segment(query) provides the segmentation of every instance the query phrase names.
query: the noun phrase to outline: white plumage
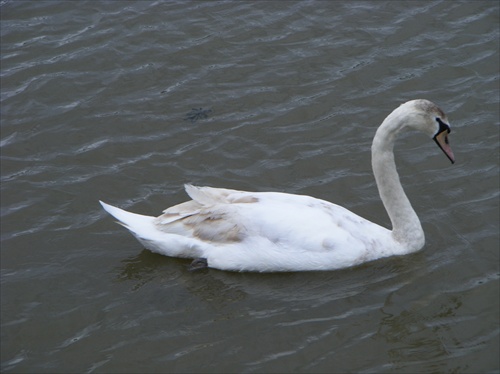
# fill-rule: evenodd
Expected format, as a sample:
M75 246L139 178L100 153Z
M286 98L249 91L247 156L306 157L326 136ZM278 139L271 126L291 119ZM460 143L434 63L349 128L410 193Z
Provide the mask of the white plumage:
M393 159L393 144L399 131L408 128L423 131L432 137L453 163L454 157L448 142L449 125L445 115L437 106L426 100L413 100L402 105L391 113L377 130L372 147L372 164L379 192L391 220L393 229L389 230L365 219L340 206L313 197L272 192L249 192L206 187L184 186L192 200L166 209L161 216L155 218L131 213L101 202L102 206L133 234L147 249L167 256L200 259L209 267L223 270L268 272L279 271L332 270L356 265L383 257L406 254L421 249L425 241L420 223L401 186Z

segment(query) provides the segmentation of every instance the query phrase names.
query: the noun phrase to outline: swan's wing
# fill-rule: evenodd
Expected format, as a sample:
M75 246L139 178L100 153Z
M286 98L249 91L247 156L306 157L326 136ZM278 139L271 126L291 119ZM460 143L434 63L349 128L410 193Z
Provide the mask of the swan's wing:
M238 212L238 204L254 203L258 201L251 193L233 190L207 187L197 187L190 185L186 185L185 188L187 193L193 200L166 209L161 216L157 217L155 221L156 226L162 231L192 237L204 241L214 242L224 244L240 241L245 237L245 228L240 219Z

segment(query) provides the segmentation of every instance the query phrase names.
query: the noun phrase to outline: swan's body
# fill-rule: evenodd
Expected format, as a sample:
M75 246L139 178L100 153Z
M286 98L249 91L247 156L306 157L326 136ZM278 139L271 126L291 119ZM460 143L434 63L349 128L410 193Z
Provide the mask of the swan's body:
M203 259L207 266L224 270L269 272L278 271L330 270L348 267L387 256L407 254L421 249L425 241L424 234L419 220L401 186L394 162L393 145L399 131L409 128L423 131L433 138L453 163L454 157L447 139L450 128L443 112L431 102L424 100L413 100L402 105L391 113L378 128L372 144L372 165L380 195L391 220L393 229L389 230L365 219L340 206L313 197L271 192L250 192L186 185L186 191L192 200L167 209L158 218L130 213L101 202L105 210L115 217L149 250L172 257Z

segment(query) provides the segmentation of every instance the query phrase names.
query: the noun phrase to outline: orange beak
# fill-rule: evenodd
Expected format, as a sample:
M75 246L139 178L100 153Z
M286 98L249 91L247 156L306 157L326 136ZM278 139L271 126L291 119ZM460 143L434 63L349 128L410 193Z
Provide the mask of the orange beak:
M441 149L446 155L453 164L455 162L455 158L452 150L449 144L448 136L449 130L450 129L447 129L437 134L434 138L435 141Z

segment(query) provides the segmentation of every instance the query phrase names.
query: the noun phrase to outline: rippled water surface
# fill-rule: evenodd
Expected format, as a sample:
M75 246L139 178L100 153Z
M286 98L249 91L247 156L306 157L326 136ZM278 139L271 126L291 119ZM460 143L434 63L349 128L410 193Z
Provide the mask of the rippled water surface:
M407 372L499 373L499 4L495 1L239 2L1 1L1 269L1 372ZM149 253L99 207L98 199L144 214L157 215L165 207L184 201L183 183L262 191L283 191L310 195L336 202L369 219L388 226L389 221L377 193L370 166L370 143L378 124L401 102L415 98L428 98L445 109L452 124L451 142L458 162L451 166L433 142L421 135L405 134L395 147L401 179L426 231L427 245L419 254L381 260L341 271L274 274L229 273L213 270L191 274L187 269L189 262Z

